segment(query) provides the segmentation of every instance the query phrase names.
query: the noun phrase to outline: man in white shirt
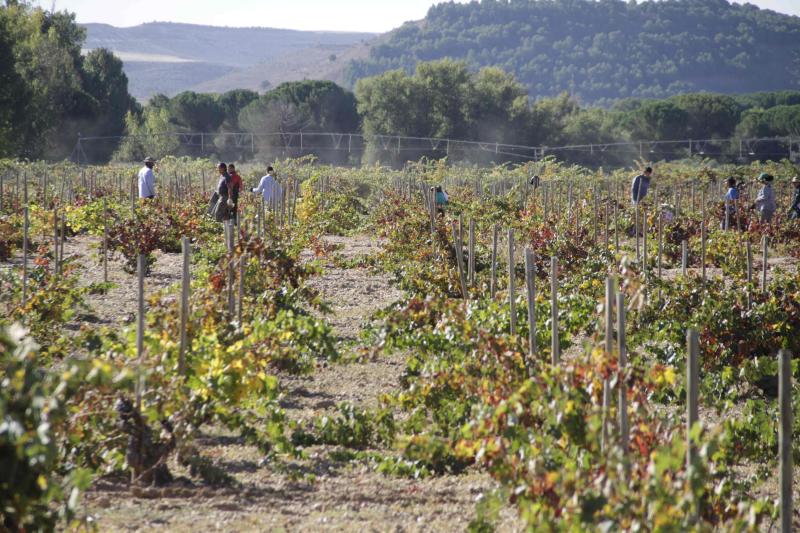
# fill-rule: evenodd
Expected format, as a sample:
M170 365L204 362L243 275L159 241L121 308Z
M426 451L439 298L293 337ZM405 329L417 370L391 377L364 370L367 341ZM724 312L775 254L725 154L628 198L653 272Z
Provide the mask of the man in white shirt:
M252 192L257 194L262 193L265 204L268 206L272 199L280 196L281 192L280 184L276 181L272 175L274 171L273 167L267 167L267 174L261 178L258 187L252 189Z
M155 195L155 179L153 169L155 162L154 158L148 157L143 161L145 166L141 168L138 174L138 180L139 198L153 199Z

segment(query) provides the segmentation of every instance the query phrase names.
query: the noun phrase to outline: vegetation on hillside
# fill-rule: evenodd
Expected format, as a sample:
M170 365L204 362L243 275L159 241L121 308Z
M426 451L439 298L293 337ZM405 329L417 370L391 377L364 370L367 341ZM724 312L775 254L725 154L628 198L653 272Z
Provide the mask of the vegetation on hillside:
M418 63L447 57L466 60L471 67L498 66L515 75L534 96L554 96L566 90L587 102L601 102L626 97L662 98L679 93L702 91L730 93L779 90L800 85L800 54L796 45L800 36L800 18L760 9L752 5L731 4L726 0L685 0L626 2L619 0L532 0L515 2L484 0L467 3L446 2L431 7L424 21L406 23L371 50L369 59L351 62L348 75L350 82L397 68L412 72Z

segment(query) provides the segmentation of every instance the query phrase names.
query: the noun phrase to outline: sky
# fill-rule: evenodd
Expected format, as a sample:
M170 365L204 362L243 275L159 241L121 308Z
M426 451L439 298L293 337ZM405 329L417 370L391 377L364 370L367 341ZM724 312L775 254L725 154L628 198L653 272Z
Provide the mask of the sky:
M224 26L256 26L304 30L358 31L379 33L389 31L406 21L424 18L430 5L437 3L432 0L229 0L221 2L217 0L55 0L57 10L68 10L76 13L79 23L99 22L119 26L134 26L145 22L162 21ZM800 0L749 0L760 7L800 16ZM37 0L38 4L49 9L53 0Z

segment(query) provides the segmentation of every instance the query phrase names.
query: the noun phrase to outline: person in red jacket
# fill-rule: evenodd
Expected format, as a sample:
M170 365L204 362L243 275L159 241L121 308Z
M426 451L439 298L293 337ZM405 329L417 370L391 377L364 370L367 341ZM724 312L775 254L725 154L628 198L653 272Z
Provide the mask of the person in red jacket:
M238 222L238 204L239 196L243 186L243 182L241 177L237 172L234 164L228 164L228 171L231 179L230 184L231 194L231 198L234 204L232 218Z

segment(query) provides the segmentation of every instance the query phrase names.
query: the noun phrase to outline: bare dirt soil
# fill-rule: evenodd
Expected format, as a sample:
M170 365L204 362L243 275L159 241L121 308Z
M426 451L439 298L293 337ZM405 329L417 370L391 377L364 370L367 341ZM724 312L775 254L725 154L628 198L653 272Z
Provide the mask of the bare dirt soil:
M340 462L330 457L336 447L316 446L306 449L308 460L264 462L262 453L235 436L211 427L197 442L198 452L236 480L235 488L208 488L187 480L187 472L174 461L168 466L179 479L170 488L131 489L126 479L103 478L86 494L86 510L102 531L420 531L464 531L475 516L476 501L497 486L486 474L476 470L457 475L445 475L419 480L384 476L361 462ZM334 410L338 402L347 401L359 406L373 406L380 394L396 390L405 363L397 356L342 364L321 364L311 376L281 378L284 394L282 405L291 419L304 419ZM376 311L396 302L402 295L384 279L363 268L344 269L328 264L322 276L311 282L333 309L327 318L344 345L357 343L362 324ZM328 243L339 245L338 253L347 259L376 253L380 244L368 237L328 237ZM101 307L108 318L124 319L133 301L127 291L120 288L89 304ZM153 288L179 280L180 258L161 255L155 265ZM498 531L519 531L523 529L514 509L507 507L502 511ZM127 285L120 267L114 265L114 280ZM102 281L102 264L98 273Z
M76 320L94 323L96 325L116 326L134 321L137 304L137 280L135 275L128 274L123 270L124 258L119 254L110 254L108 264L108 281L115 285L104 294L88 294L85 300L91 310L89 314L79 315ZM65 240L64 255L65 260L72 259L81 266L80 284L86 286L103 282L104 269L101 258L102 248L102 240L88 235L81 235ZM181 281L182 254L171 254L155 251L156 260L149 275L145 277L145 297L146 297Z

